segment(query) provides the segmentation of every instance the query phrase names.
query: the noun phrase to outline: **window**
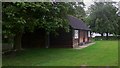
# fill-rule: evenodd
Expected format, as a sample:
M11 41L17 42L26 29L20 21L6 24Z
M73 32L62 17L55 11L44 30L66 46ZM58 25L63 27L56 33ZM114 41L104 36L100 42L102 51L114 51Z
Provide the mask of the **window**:
M88 31L88 37L90 37L90 31Z
M74 30L74 38L77 39L78 39L78 30Z

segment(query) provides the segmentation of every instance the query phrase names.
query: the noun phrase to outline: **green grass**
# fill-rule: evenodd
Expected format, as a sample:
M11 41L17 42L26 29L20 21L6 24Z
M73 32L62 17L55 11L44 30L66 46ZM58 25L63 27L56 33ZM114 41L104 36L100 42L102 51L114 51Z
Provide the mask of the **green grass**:
M82 66L83 65L88 66L117 66L118 64L118 42L116 41L96 41L96 44L93 45L83 49L79 50L80 49L64 48L57 48L41 49L27 49L23 51L16 54L13 54L12 56L8 55L10 56L4 56L3 59L3 66Z

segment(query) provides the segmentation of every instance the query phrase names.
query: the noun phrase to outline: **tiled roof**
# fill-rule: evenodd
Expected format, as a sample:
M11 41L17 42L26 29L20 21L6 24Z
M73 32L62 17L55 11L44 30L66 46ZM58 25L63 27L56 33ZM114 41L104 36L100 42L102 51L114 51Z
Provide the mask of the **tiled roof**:
M71 27L75 29L87 30L91 30L83 21L75 17L69 15L68 17L69 21Z

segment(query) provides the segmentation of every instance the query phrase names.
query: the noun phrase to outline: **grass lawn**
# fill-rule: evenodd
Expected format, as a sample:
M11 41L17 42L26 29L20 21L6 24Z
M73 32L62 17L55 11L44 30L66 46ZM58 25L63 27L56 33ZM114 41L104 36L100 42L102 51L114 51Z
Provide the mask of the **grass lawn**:
M86 48L80 50L80 49L64 48L60 48L56 49L58 48L41 49L27 49L23 51L16 54L11 55L7 56L4 56L3 59L3 66L83 66L81 65L90 66L117 66L118 64L118 41L96 41L96 44L93 45Z

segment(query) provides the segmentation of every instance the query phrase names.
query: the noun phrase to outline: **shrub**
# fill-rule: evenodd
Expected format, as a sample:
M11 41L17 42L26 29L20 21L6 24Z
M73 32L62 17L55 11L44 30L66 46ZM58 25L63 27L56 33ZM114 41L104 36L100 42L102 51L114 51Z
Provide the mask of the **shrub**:
M97 40L118 40L119 38L119 36L107 36L109 37L105 36L96 36L96 37L92 39Z

